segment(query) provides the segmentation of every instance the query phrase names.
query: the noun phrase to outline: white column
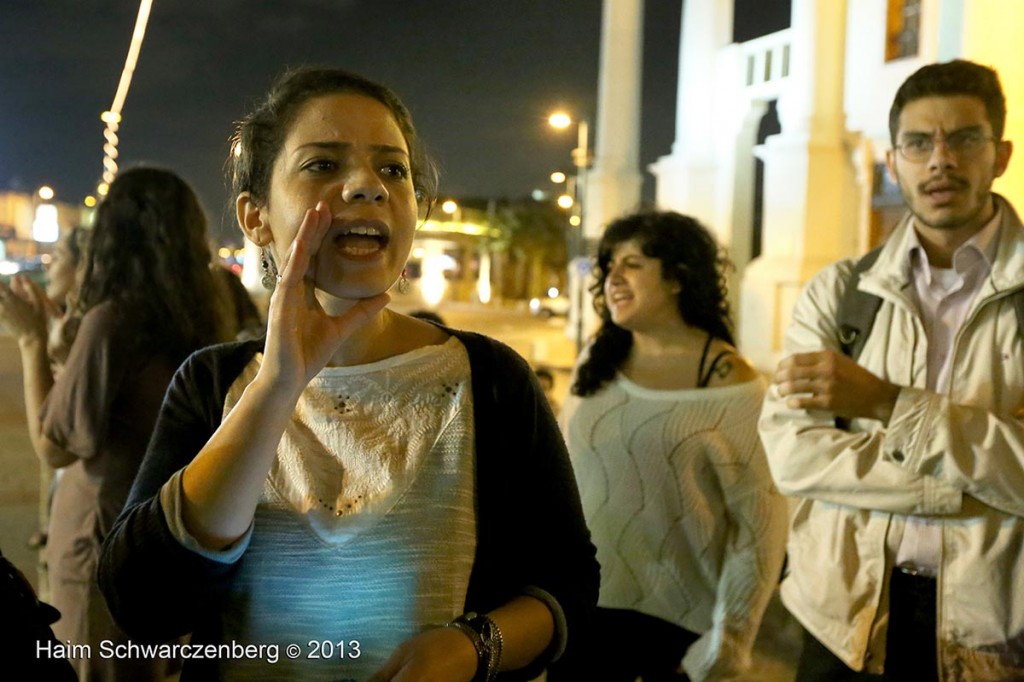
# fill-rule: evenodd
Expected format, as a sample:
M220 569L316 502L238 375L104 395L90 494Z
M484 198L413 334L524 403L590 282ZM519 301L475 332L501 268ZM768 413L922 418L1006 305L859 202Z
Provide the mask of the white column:
M679 84L677 92L676 135L671 154L662 157L649 168L656 177L656 201L659 208L692 215L714 230L718 221L716 196L718 168L715 151L716 132L718 128L716 101L722 75L716 72L719 52L732 41L733 0L683 0L679 57Z
M604 0L597 110L597 134L592 167L584 173L581 191L583 211L582 231L587 252L593 254L597 242L609 222L638 208L643 180L639 167L640 115L644 0ZM576 339L580 330L584 339L589 338L599 325L588 288L592 275L583 273L580 263L570 263L569 284L573 303L566 330L567 337ZM583 324L578 326L580 310L583 314Z
M639 166L640 115L644 0L604 0L597 114L597 133L593 166L586 176L583 220L584 234L589 241L598 239L607 223L638 206L641 194L642 177Z
M744 272L741 299L739 340L743 351L762 369L772 368L780 355L783 337L790 320L793 305L802 285L825 265L844 256L855 255L860 201L847 142L843 107L846 18L846 0L793 0L791 26L792 34L789 83L778 104L782 133L769 138L758 152L765 163L763 253Z

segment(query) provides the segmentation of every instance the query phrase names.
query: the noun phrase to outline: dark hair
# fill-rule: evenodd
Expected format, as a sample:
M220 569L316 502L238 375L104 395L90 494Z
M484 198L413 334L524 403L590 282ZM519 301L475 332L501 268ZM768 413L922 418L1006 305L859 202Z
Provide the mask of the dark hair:
M196 195L186 182L171 171L148 167L140 167L122 172L109 187L108 193L98 208L86 259L78 306L82 313L103 302L116 301L126 316L138 321L140 334L134 341L161 350L176 361L201 347L224 339L218 308L219 301L210 268L211 257L207 242L207 221Z
M943 63L929 64L917 70L901 85L896 94L889 115L889 125L892 145L896 145L901 113L906 105L921 98L932 97L968 96L977 98L983 102L995 139L1001 140L1005 129L1006 111L1006 101L998 76L994 70L973 62L958 59Z
M678 282L681 287L676 299L679 312L684 322L730 344L734 344L729 306L727 298L726 274L731 265L708 230L695 219L673 212L642 212L618 219L609 225L599 242L596 266L596 282L589 288L594 298L594 307L602 321L589 350L588 358L579 368L572 390L575 395L586 396L595 393L614 377L615 373L627 358L633 343L632 333L612 323L605 301L604 288L614 247L624 242L636 239L643 254L660 260L663 280Z
M311 99L332 94L356 93L378 101L390 110L403 135L409 150L413 183L418 201L429 210L436 196L438 179L437 171L415 129L409 111L393 91L382 85L341 69L312 67L302 67L284 72L273 84L265 100L251 113L236 124L236 131L232 137L228 166L233 198L244 192L249 192L257 199L265 202L268 198L272 167L282 148L286 135L300 108Z

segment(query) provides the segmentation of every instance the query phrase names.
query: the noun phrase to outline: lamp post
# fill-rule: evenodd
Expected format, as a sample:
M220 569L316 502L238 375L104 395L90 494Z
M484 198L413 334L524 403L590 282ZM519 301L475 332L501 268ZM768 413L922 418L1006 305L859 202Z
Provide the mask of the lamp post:
M571 251L570 280L575 277L574 306L576 351L578 356L582 349L583 341L584 300L586 296L584 281L590 270L590 260L582 230L587 170L590 164L589 141L589 126L586 120L577 120L577 147L570 152L575 172L574 177L562 180L567 182L568 195L572 200L571 204L562 208L568 208L571 239ZM565 112L555 112L549 116L548 121L551 126L557 129L566 129L572 125L573 119Z

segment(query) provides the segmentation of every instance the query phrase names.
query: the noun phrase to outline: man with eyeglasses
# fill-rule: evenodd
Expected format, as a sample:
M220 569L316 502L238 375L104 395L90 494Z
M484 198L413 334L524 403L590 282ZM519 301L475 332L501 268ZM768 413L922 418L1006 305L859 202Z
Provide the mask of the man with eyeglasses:
M909 210L854 286L880 303L856 359L843 353L838 308L854 272L855 260L833 264L814 277L799 298L786 339L786 357L777 368L759 427L779 490L798 499L791 522L788 573L781 586L782 601L807 630L797 682L860 680L1024 680L1024 334L1014 309L1015 293L1024 286L1024 228L1012 205L991 191L992 182L1006 171L1013 145L1002 138L1006 115L1005 98L994 70L958 59L921 68L900 86L890 111L891 148L886 161Z

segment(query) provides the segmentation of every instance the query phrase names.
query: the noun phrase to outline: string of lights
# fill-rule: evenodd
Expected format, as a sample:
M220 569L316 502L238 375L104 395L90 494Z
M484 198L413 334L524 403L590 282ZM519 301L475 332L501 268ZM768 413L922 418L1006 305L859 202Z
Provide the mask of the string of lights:
M118 155L117 147L119 140L117 133L122 118L121 113L131 82L141 48L153 0L141 0L138 14L129 49L116 93L110 109L102 113L100 118L106 125L103 134L105 141L103 147L104 155L102 180L97 187L97 193L101 196L105 196L118 171L117 159Z

